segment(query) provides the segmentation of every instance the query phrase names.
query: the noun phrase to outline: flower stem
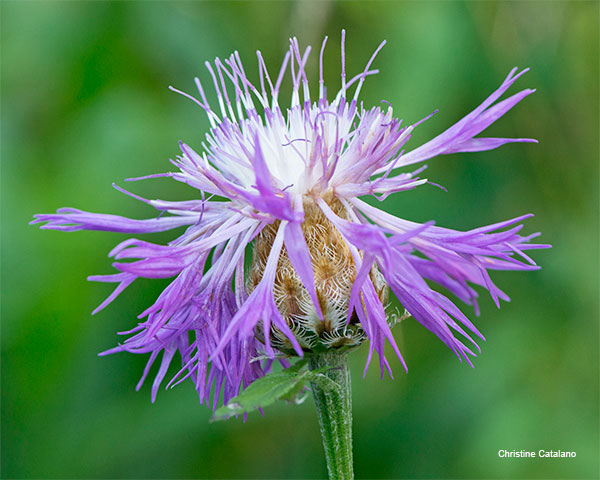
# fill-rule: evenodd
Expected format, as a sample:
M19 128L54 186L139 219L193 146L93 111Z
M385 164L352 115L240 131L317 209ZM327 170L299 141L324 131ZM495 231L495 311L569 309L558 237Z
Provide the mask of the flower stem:
M327 352L312 356L309 361L309 369L314 370L324 367L331 367L323 374L332 380L329 386L311 382L311 386L318 417L326 457L329 479L334 480L350 480L354 479L352 448L352 413L351 382L346 353Z

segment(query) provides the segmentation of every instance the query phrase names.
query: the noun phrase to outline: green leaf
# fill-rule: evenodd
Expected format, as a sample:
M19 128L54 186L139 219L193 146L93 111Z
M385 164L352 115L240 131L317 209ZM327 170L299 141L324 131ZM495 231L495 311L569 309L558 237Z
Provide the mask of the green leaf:
M332 390L338 385L324 374L331 367L324 367L311 371L302 369L307 363L307 359L301 359L290 367L280 372L271 373L254 381L243 392L215 411L210 420L211 422L228 419L233 416L238 416L270 405L279 400L284 400L291 403L300 404L305 400L307 393L304 389L308 381L316 383L324 390Z
M306 399L309 394L309 391L306 387L306 381L299 381L295 387L286 394L280 397L280 399L286 402L294 405L298 405L303 403Z
M225 405L217 409L211 418L211 421L223 420L249 412L256 410L261 407L265 407L280 399L290 400L294 401L302 391L305 383L311 372L306 370L301 371L307 362L303 359L294 364L293 366L280 372L272 373L256 380L251 384L240 394L232 399Z
M308 363L308 359L306 358L302 358L298 360L294 363L294 364L287 368L282 371L282 373L284 373L291 374L300 372L301 369Z

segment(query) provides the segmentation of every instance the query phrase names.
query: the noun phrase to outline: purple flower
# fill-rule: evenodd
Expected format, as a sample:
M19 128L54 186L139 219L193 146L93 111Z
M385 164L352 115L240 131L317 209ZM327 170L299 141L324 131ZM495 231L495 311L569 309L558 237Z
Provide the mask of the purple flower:
M203 403L216 406L222 391L225 402L270 369L274 360L328 349L351 348L367 340L369 347L367 366L377 351L382 372L391 370L383 351L387 340L406 369L406 365L389 329L397 320L410 315L435 334L460 358L470 364L477 345L471 336L484 337L451 300L428 285L435 282L477 311L475 284L488 290L496 304L509 298L491 281L489 270L533 270L539 268L524 251L549 247L528 242L538 234L520 236L521 223L528 215L464 232L397 218L359 199L370 194L382 201L389 195L429 183L418 176L425 167L401 174L398 169L443 154L489 150L510 142L536 142L531 139L475 137L534 90L525 89L502 101L496 102L525 71L512 70L499 88L472 112L426 144L405 152L404 148L418 124L403 126L390 107L365 109L357 100L365 78L378 72L371 66L384 41L361 72L347 80L342 32L342 86L331 101L327 99L323 78L324 40L319 55L320 75L318 97L311 98L305 71L310 46L302 53L294 37L277 76L270 75L258 51L259 84L250 83L237 52L225 60L206 65L215 85L218 107L210 106L200 81L196 79L199 99L175 90L196 102L205 112L212 126L200 151L181 142L181 154L172 162L178 170L148 177L167 176L199 190L197 201L148 200L129 194L160 211L156 218L139 220L72 209L37 215L33 223L44 222L41 228L71 231L87 229L139 234L187 227L183 233L166 246L130 238L111 251L118 274L88 277L94 281L117 283L115 290L93 313L103 309L137 278L175 278L154 303L138 317L142 319L124 343L104 353L126 352L151 354L138 389L158 356L163 354L152 388L153 402L175 354L181 357L182 367L167 386L191 378ZM288 70L293 84L291 106L283 112L278 102L279 89ZM392 291L406 311L402 315L388 311L388 290ZM246 252L252 246L252 258L247 263Z

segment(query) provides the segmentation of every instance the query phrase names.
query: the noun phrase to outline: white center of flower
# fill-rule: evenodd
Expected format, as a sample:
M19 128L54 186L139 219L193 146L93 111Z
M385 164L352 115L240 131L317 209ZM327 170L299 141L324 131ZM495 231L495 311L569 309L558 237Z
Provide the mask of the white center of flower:
M207 149L210 161L228 179L248 190L252 190L260 173L256 163L257 147L270 175L274 188L302 195L313 189L317 182L327 182L328 173L332 174L336 168L340 168L344 162L343 154L353 136L352 123L356 116L356 109L346 104L342 110L337 101L331 104L313 104L309 109L298 105L287 110L287 119L277 110L264 118L258 116L245 119L238 124L231 124L213 129L208 137Z

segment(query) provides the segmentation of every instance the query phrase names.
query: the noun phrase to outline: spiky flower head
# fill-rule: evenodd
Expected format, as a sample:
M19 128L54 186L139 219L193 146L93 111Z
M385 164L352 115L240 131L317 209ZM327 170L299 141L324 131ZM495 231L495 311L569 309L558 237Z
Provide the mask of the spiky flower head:
M365 79L376 72L371 65L385 41L379 46L362 71L348 80L345 68L344 35L342 31L341 87L330 101L323 82L324 41L320 50L318 97L312 98L305 69L311 47L301 52L297 39L292 39L278 74L272 77L258 51L259 83L250 83L237 51L227 59L206 64L216 91L217 107L211 106L197 78L198 99L175 89L203 108L211 126L200 151L181 142L181 154L173 162L178 171L138 178L167 176L196 188L199 198L188 201L146 200L117 187L161 212L155 219L139 220L66 208L54 214L37 215L33 223L44 222L43 228L70 231L88 229L137 234L187 227L183 234L165 246L133 238L123 241L110 254L119 273L88 277L94 281L118 283L115 290L93 313L103 309L137 278L175 278L146 312L124 343L104 353L126 352L150 354L139 388L159 355L163 355L151 390L153 400L175 354L181 357L181 368L168 385L191 378L202 402L216 406L219 397L226 401L272 368L273 359L334 349L347 349L368 340L367 368L374 352L378 354L382 374L391 368L383 353L386 340L406 369L390 328L398 316L388 310L388 288L393 292L407 314L438 336L460 359L470 363L477 345L471 336L484 337L449 298L429 286L435 283L477 310L475 284L487 290L496 304L509 298L491 281L489 270L533 270L539 268L523 251L547 246L528 242L538 234L521 237L519 222L530 215L463 232L398 218L360 199L371 195L382 201L389 195L429 183L418 176L425 167L399 172L403 168L443 154L489 150L510 142L535 142L531 139L475 137L534 90L525 89L502 101L496 102L525 71L512 70L501 86L468 115L430 141L405 153L404 147L420 122L404 127L390 106L366 109L357 101ZM290 107L282 111L278 97L283 78L289 71L293 87Z

